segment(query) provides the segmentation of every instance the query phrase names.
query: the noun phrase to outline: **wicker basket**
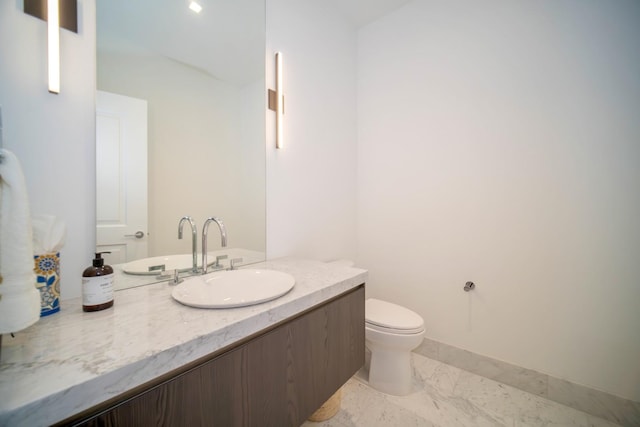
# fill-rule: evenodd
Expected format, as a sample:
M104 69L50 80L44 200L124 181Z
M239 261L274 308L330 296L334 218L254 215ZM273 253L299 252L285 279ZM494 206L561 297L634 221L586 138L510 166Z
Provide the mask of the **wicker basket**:
M309 421L320 422L332 418L338 411L340 409L342 393L342 388L340 388L315 412L308 418Z

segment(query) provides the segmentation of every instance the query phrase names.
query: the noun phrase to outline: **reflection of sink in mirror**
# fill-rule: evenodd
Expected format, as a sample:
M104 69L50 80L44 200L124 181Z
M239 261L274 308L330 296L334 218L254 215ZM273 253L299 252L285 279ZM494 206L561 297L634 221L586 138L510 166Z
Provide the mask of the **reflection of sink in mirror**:
M192 267L192 254L181 254L177 255L172 255L146 258L130 262L123 265L123 271L128 274L139 275L157 275L164 271L176 270L177 269L181 272L191 271ZM209 256L215 264L215 256L209 255ZM197 267L201 268L201 262L199 262ZM200 254L197 260L201 260Z
M255 269L240 269L242 270L221 271L189 278L176 286L172 293L173 298L182 304L198 308L228 308L248 306L265 302L281 297L292 289L295 283L293 276L279 271Z
M182 254L152 257L138 260L127 263L122 266L123 271L128 274L137 275L158 275L164 270L169 271L178 269L181 272L189 272L192 268L192 254ZM264 252L254 251L238 248L229 248L229 249L213 251L208 252L208 262L209 266L215 264L217 257L226 255L228 258L220 260L220 265L225 269L230 266L230 261L235 259L242 258L242 261L235 262L233 266L240 266L249 264L259 262L264 260ZM201 267L202 258L198 253L198 266Z

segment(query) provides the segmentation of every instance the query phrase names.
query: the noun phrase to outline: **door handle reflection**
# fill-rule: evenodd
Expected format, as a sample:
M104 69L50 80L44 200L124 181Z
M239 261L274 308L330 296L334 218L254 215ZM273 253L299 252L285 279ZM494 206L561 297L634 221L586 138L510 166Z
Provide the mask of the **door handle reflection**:
M123 236L126 237L134 237L138 239L140 239L144 237L144 232L140 231L138 231L134 234L126 235Z

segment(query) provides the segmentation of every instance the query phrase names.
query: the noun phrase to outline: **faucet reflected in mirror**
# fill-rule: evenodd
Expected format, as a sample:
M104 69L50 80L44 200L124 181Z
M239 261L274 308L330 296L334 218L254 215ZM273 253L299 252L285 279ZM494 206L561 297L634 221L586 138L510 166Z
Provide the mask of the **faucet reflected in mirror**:
M226 228L223 222L219 218L213 217L208 217L203 226L202 233L202 270L203 274L206 274L208 269L207 262L207 237L209 224L214 221L218 226L221 236L221 246L226 248L227 244L227 237Z
M183 239L185 223L190 223L192 239L192 252L174 255L165 255L140 259L121 265L116 265L116 270L124 274L119 276L121 281L126 282L121 284L119 290L146 284L163 282L174 277L169 283L178 284L180 276L187 276L204 275L211 271L224 270L234 270L242 266L264 261L264 252L238 247L228 247L228 237L226 224L218 217L208 217L202 228L202 257L199 262L197 244L197 230L196 221L190 216L182 216L178 224L178 239ZM209 252L208 232L209 226L212 222L216 223L220 232L220 247ZM229 261L223 263L224 259ZM207 261L214 258L215 260Z
M179 223L178 232L178 239L182 239L183 235L183 226L185 222L188 222L190 225L192 233L192 273L198 273L197 256L197 230L195 222L190 216L185 216L180 219Z

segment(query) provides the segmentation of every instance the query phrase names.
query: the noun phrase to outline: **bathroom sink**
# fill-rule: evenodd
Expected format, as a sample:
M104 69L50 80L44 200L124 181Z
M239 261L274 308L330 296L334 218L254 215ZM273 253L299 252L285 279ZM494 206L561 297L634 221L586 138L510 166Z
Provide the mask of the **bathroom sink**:
M279 271L255 269L239 269L241 270L222 271L200 276L192 277L177 285L172 293L173 298L185 305L200 308L228 308L248 306L261 303L275 299L289 292L295 284L295 279L290 275Z

